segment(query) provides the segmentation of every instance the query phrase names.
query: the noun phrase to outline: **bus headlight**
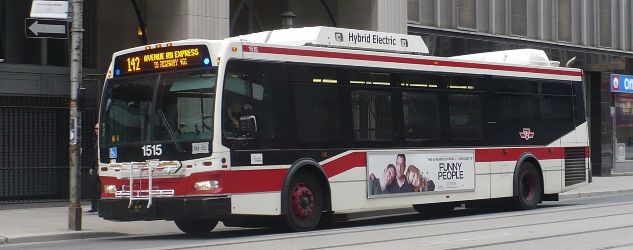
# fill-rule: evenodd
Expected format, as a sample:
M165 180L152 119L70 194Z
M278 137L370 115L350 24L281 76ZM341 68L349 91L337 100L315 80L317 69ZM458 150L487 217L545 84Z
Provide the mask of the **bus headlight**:
M207 181L203 181L195 182L194 187L195 190L198 191L209 191L214 190L219 188L219 181L215 180L209 180Z
M110 194L115 194L117 190L115 185L104 185L104 192Z

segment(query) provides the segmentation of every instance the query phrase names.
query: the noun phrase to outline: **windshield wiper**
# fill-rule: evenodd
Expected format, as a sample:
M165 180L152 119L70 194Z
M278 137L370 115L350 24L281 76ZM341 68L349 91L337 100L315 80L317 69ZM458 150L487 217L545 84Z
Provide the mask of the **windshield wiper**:
M162 109L159 109L159 114L163 123L167 129L172 141L175 145L178 151L182 153L184 151L181 146L179 142L177 141L176 136L167 119Z

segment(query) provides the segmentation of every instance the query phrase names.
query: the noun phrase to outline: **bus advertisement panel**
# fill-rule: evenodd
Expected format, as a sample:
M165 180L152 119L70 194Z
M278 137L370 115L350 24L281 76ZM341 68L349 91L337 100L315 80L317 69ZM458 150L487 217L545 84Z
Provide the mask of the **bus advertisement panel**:
M367 157L368 171L368 196L421 192L462 191L474 190L475 186L474 161L474 151L452 151L446 152L428 151L426 152L411 152L399 154L392 154L378 153L374 154L368 153Z

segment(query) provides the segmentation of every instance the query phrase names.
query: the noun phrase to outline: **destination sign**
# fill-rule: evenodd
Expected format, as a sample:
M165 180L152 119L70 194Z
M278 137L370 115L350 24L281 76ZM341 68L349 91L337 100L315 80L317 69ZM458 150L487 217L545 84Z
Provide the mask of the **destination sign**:
M119 77L138 74L181 69L185 69L211 65L211 60L209 52L205 45L185 45L181 46L170 46L135 52L115 57L114 66L114 77Z

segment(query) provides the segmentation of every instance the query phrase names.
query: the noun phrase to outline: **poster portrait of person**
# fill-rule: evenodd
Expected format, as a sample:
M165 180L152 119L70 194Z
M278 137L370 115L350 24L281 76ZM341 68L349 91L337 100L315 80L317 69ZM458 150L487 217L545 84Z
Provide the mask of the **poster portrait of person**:
M414 191L413 186L407 181L406 174L406 156L403 154L398 154L396 157L396 180L387 187L388 193L405 193Z
M383 194L387 192L387 187L393 183L395 179L396 175L396 167L392 164L388 164L386 168L384 169L383 174L381 178L377 178L374 174L370 174L369 183L369 194L374 195Z
M407 178L408 182L412 185L415 192L417 192L434 191L435 187L434 181L427 178L429 177L423 176L423 175L421 171L415 166L414 165L410 165L407 169Z

